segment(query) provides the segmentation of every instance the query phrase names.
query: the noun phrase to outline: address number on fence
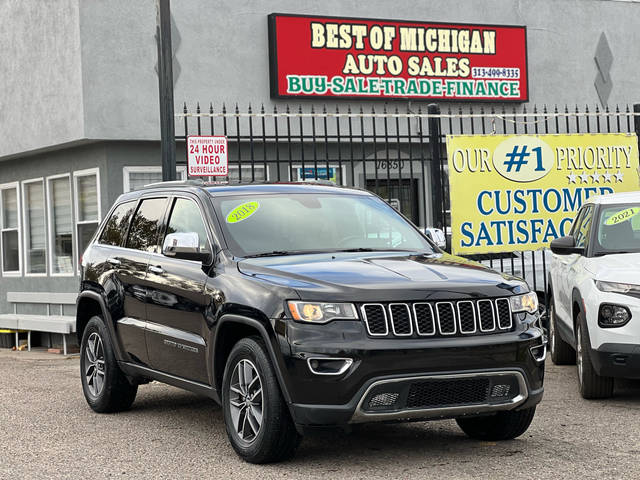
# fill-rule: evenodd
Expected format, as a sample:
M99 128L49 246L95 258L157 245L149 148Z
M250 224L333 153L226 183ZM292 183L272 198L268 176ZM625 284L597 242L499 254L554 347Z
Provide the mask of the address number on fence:
M227 138L224 136L188 136L187 142L188 176L228 176L228 157Z

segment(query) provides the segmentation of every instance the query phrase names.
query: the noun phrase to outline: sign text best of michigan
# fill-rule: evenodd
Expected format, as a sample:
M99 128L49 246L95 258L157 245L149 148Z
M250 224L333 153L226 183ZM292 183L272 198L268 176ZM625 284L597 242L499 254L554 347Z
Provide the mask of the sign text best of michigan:
M576 210L591 196L639 189L637 138L635 134L572 134L568 135L525 135L447 136L447 144L450 190L452 241L452 252L459 254L502 252L539 249L547 246L552 239L568 234Z

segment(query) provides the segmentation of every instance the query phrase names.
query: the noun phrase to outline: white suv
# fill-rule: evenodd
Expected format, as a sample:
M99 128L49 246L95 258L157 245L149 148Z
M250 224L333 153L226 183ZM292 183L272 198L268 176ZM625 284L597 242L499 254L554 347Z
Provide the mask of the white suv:
M584 398L606 398L613 394L613 378L640 378L640 192L627 192L589 199L580 209L574 221L569 235L550 242L554 254L550 271L550 326L549 331L551 356L554 364L569 364L577 361L580 392Z

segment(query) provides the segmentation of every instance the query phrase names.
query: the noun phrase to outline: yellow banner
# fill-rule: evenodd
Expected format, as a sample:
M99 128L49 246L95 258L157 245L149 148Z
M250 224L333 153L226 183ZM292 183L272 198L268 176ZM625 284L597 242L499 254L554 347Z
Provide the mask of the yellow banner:
M536 249L548 246L551 240L568 234L575 211L590 197L609 193L639 190L639 167L637 138L635 134L568 134L564 135L447 135L447 142L451 214L452 252L458 254L504 252Z

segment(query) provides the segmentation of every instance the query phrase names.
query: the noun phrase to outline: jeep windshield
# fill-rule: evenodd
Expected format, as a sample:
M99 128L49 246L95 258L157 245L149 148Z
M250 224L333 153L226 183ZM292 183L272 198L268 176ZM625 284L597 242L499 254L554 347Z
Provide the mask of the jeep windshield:
M624 253L640 252L640 203L630 203L628 204L604 205L600 209L597 227L597 233L594 248L594 255L600 255Z
M384 201L373 195L296 193L292 194L247 195L212 197L213 203L220 220L225 238L233 254L240 257L285 255L349 251L415 251L423 253L434 253L434 248L416 229Z

